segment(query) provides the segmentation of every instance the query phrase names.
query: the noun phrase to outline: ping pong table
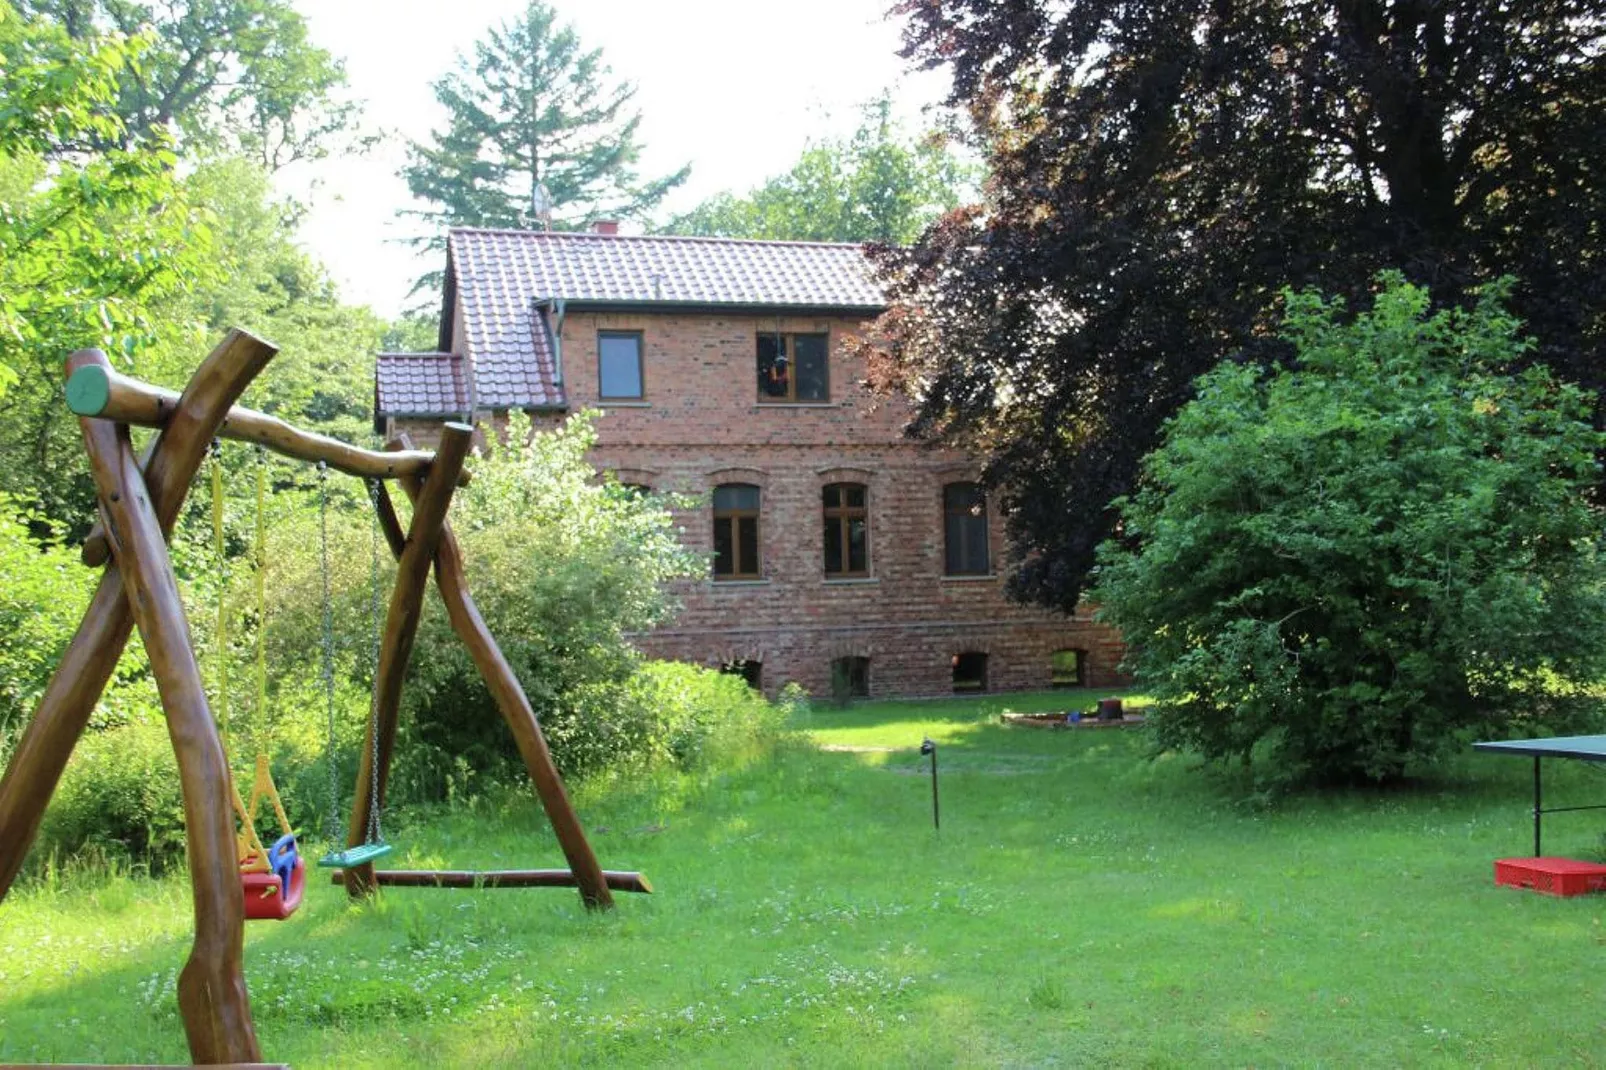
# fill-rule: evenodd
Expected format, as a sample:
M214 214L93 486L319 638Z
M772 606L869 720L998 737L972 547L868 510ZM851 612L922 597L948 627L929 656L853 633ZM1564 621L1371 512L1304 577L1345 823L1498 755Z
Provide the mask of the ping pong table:
M1545 813L1606 809L1606 804L1547 808L1543 807L1541 760L1546 757L1565 758L1596 762L1606 762L1606 735L1577 736L1473 743L1474 749L1486 752L1515 754L1531 756L1533 763L1534 804L1533 809L1534 833L1534 857L1541 857L1542 817Z

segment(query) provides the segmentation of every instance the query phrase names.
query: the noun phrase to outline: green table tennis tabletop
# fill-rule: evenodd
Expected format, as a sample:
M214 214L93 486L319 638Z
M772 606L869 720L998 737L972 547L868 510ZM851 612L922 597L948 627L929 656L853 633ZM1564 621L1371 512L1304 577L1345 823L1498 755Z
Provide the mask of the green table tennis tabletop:
M1601 809L1606 809L1606 805L1593 805L1544 808L1541 773L1541 759L1547 757L1606 762L1606 735L1576 736L1481 742L1473 743L1474 748L1484 752L1522 755L1532 758L1534 800L1532 809L1534 850L1534 857L1542 855L1542 816L1547 813Z
M1475 749L1488 752L1509 753L1540 756L1573 758L1590 761L1606 761L1606 735L1585 735L1503 741L1479 742L1473 744Z

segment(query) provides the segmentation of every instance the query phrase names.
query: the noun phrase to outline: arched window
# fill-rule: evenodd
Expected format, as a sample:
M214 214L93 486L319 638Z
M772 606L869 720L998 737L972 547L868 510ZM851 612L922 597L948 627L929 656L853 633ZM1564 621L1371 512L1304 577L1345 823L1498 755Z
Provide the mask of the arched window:
M948 483L943 487L945 550L945 571L947 575L986 575L991 572L988 546L988 521L985 492L979 484L971 482Z
M868 534L867 487L857 483L835 483L824 486L822 493L824 528L824 573L829 578L862 577L868 575Z
M760 487L751 484L731 483L716 487L713 494L714 546L714 580L752 580L761 578L759 521L760 505Z

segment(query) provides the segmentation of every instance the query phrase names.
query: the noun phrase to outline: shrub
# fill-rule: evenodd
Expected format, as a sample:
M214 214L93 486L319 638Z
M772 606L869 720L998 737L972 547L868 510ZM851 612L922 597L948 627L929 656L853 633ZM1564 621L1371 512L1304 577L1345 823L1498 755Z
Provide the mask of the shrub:
M97 577L77 562L76 554L53 539L37 540L30 535L29 522L38 520L17 508L10 498L0 495L0 634L0 760L6 756L6 740L14 736L31 713L77 627Z
M768 701L738 676L677 662L657 661L644 664L628 684L626 705L639 719L655 724L653 751L683 770L724 767L766 750L778 737L789 716L789 706L795 699L784 699L780 705Z
M185 832L182 793L171 744L164 724L158 719L85 734L78 744L47 811L33 855L39 859L88 853L145 862L155 871L184 856Z
M1536 715L1556 730L1606 665L1606 576L1600 553L1602 514L1589 498L1603 437L1590 428L1585 397L1538 368L1503 375L1528 347L1500 305L1504 287L1492 288L1473 310L1430 313L1426 293L1386 275L1372 311L1341 323L1339 308L1310 293L1288 294L1285 332L1298 351L1297 365L1269 372L1227 365L1200 379L1196 398L1171 421L1135 495L1119 503L1125 541L1105 544L1094 598L1124 634L1140 684L1156 698L1150 722L1161 746L1193 749L1210 759L1240 758L1268 781L1396 778L1416 759L1431 760L1468 728L1493 733Z
M625 690L639 659L627 635L654 627L675 609L664 587L666 580L697 573L702 563L684 549L661 499L640 496L598 476L585 457L595 439L592 414L579 414L554 431L531 435L527 419L515 418L507 428L507 443L474 462L475 480L455 496L452 523L463 549L471 593L546 728L559 768L577 775L651 758L651 733L624 711ZM406 701L417 717L410 734L424 752L479 772L495 772L517 761L514 746L474 666L435 598L431 598L422 622Z

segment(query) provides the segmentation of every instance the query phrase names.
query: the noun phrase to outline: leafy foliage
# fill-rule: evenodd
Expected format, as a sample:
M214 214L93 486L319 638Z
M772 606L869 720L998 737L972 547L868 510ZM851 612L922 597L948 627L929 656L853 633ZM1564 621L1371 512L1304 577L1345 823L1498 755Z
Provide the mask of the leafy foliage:
M96 157L52 159L61 146L81 137L124 129L111 109L117 74L136 62L144 41L110 37L78 42L50 23L26 21L0 1L0 345L0 392L12 384L0 411L0 488L39 504L50 517L65 518L85 501L86 474L56 467L55 439L75 432L60 402L60 360L74 348L99 347L128 363L183 333L162 321L152 309L207 277L210 231L174 174L176 159L162 131Z
M269 370L249 389L244 402L286 419L354 442L372 434L373 353L377 350L386 324L367 309L344 305L326 271L300 247L296 238L302 210L292 201L275 197L268 173L248 160L236 159L211 162L199 167L187 182L192 197L211 211L220 270L168 310L174 320L203 322L213 338L231 326L246 327L281 347ZM149 369L152 377L172 377L175 388L188 379L197 357L187 352L166 367Z
M944 137L935 130L913 140L900 130L890 114L891 98L884 96L867 107L861 125L851 138L810 146L791 169L742 197L723 192L670 222L665 233L773 240L904 243L913 242L934 219L957 206L970 173L948 150Z
M1116 517L1107 503L1132 489L1141 457L1157 443L1160 425L1188 399L1194 379L1232 353L1274 358L1275 295L1285 283L1357 299L1379 270L1397 266L1441 303L1468 304L1479 286L1508 273L1520 280L1510 304L1540 337L1529 358L1596 393L1606 384L1600 346L1606 323L1606 279L1596 221L1606 215L1606 83L1600 76L1606 4L1590 3L1274 3L1226 6L1191 0L1131 4L1100 0L905 0L906 55L952 72L952 103L967 108L990 171L982 204L947 217L913 248L880 254L895 306L885 319L886 381L907 386L921 402L915 431L982 450L989 480L1001 487L1014 551L1014 593L1068 610Z
M628 110L636 89L629 83L613 82L599 50L584 50L572 26L559 26L555 9L540 0L531 0L521 17L492 30L475 48L474 60L459 59L457 69L434 83L435 96L448 113L447 127L429 144L412 143L409 163L402 173L413 196L435 207L409 213L434 224L434 231L414 243L428 249L444 248L444 230L451 226L517 227L538 225L541 215L534 203L544 195L557 228L581 226L600 218L636 218L649 211L689 174L689 167L665 177L643 181L637 174L639 115ZM421 280L418 290L438 281L438 273Z
M1606 562L1601 553L1602 511L1585 499L1605 437L1589 427L1587 396L1536 366L1514 375L1502 374L1528 346L1501 305L1505 285L1492 287L1471 310L1430 314L1428 293L1390 276L1371 311L1343 324L1340 305L1307 292L1289 295L1284 335L1297 351L1297 366L1270 371L1229 363L1201 379L1197 397L1170 422L1136 495L1119 503L1125 535L1106 546L1094 597L1125 636L1141 684L1157 701L1150 718L1158 746L1193 749L1209 759L1262 758L1264 779L1385 779L1437 754L1465 728L1496 730L1519 720L1550 730L1567 728L1570 702L1606 672Z
M599 483L585 455L596 437L590 417L581 413L556 430L531 435L528 420L516 417L507 427L505 442L475 464L475 479L454 498L453 527L463 547L474 597L548 732L561 769L579 775L634 761L654 747L652 719L625 707L627 683L639 660L627 636L654 627L675 608L663 589L666 580L699 573L702 562L685 552L661 500L640 497L613 483ZM445 792L443 775L457 760L480 772L497 770L517 754L478 673L439 606L432 601L422 624L407 697L414 714L411 769L429 782L417 790L425 795Z
M346 80L342 62L308 40L306 22L288 0L165 0L156 4L133 0L22 0L19 7L38 22L57 25L75 41L93 42L109 32L130 36L145 33L148 44L139 63L118 68L115 100L116 127L78 131L67 143L80 151L125 150L172 127L182 132L184 141L207 153L245 156L270 169L326 154L333 142L353 136L361 109L338 95Z
M78 564L76 554L50 541L42 546L29 536L28 515L16 509L10 500L0 495L0 597L0 757L5 754L4 739L18 729L44 689L89 600L91 575Z

